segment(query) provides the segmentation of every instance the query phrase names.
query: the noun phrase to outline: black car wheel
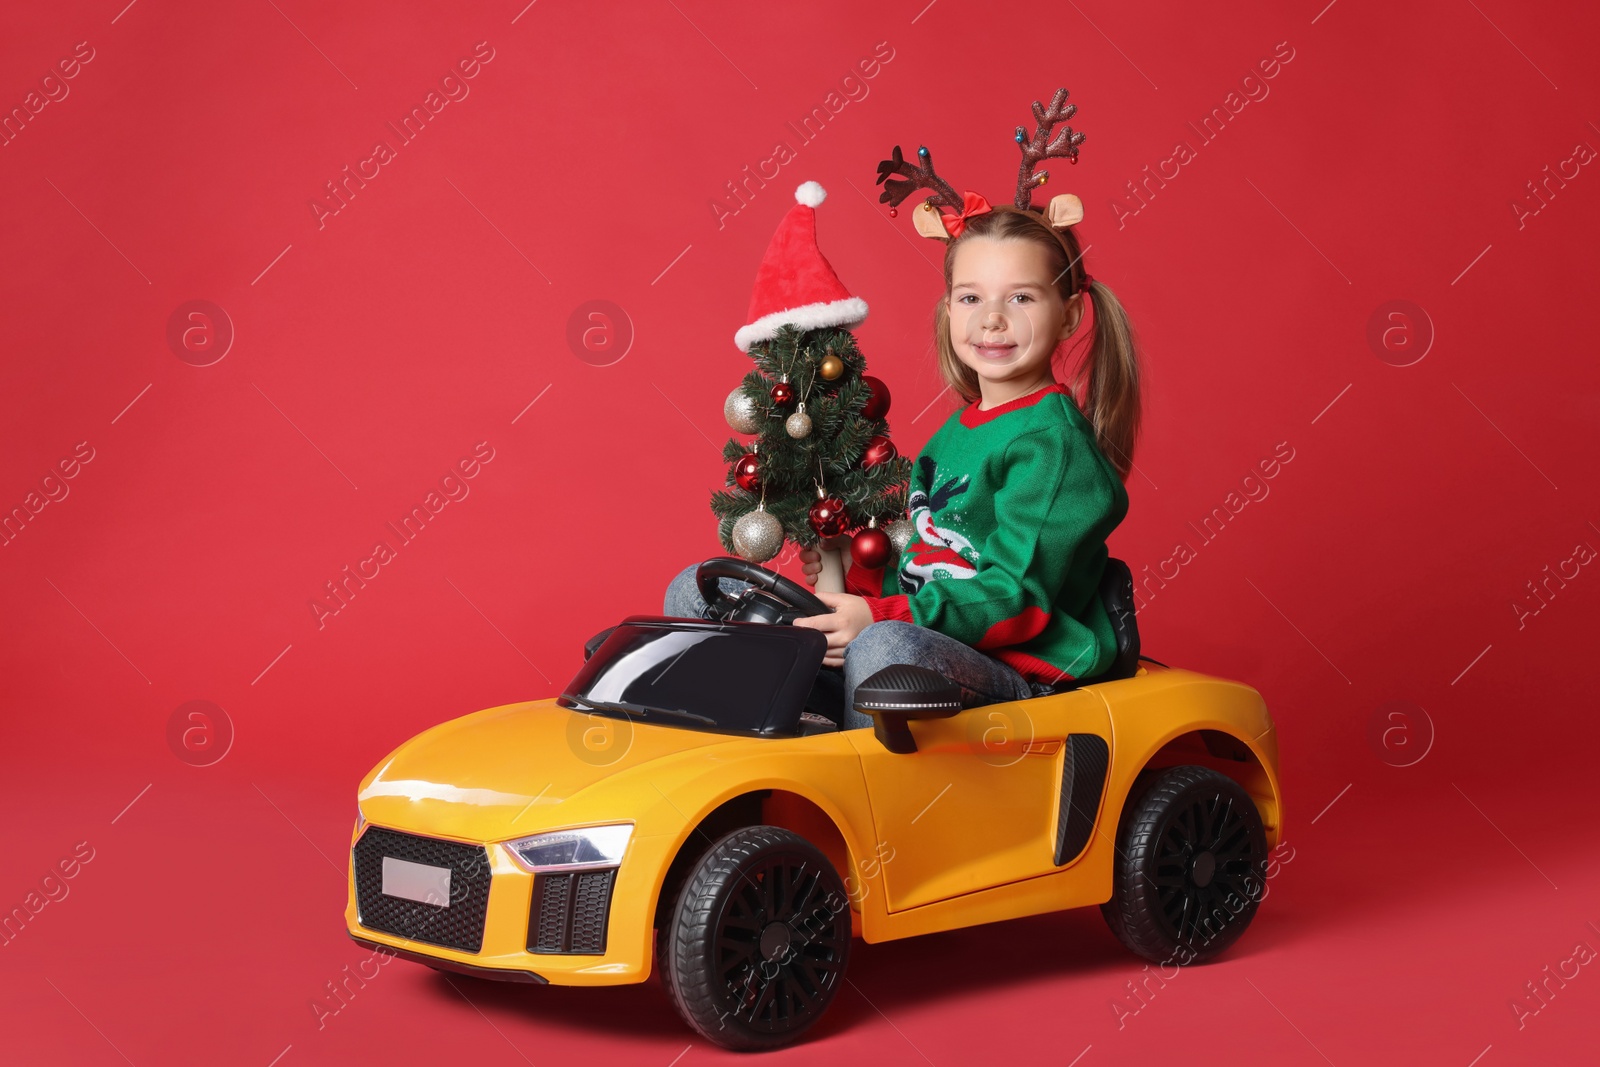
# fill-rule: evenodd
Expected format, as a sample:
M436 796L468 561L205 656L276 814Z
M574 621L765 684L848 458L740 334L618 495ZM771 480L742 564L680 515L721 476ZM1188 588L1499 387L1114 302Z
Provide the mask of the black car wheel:
M697 863L684 884L660 938L658 956L667 993L684 1019L711 1042L735 1050L771 1049L793 1042L822 1015L842 983L851 945L850 902L841 878L821 851L800 836L779 827L757 826L737 830L716 842Z
M1112 897L1101 909L1112 931L1130 950L1152 962L1186 964L1212 958L1233 943L1251 922L1264 891L1268 852L1263 825L1253 800L1238 783L1214 770L1198 766L1177 766L1143 778L1130 794L1119 828Z

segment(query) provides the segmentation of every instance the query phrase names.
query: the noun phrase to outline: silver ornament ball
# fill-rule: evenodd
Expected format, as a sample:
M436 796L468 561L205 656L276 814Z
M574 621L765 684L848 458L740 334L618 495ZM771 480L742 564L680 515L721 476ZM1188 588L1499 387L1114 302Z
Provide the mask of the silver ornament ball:
M809 415L805 412L802 404L799 410L789 416L785 422L786 431L791 438L800 439L807 437L812 429L812 421Z
M785 540L782 523L770 513L759 507L742 516L735 522L732 533L732 541L736 554L751 562L762 563L776 556Z
M748 396L741 387L736 387L727 397L724 407L724 415L729 426L736 432L750 434L759 432L761 425L760 411L755 401Z
M914 526L909 520L901 519L887 524L884 529L896 553L904 552L909 544L914 534Z

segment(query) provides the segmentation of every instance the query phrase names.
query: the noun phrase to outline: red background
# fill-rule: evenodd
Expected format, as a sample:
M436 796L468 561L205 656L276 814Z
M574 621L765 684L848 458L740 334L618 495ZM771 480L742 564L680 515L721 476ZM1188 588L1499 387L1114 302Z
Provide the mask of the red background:
M1597 547L1593 269L1600 182L1589 165L1535 201L1526 185L1599 140L1594 11L1577 4L1244 2L988 7L944 3L758 5L676 0L625 5L184 3L10 5L0 37L0 106L13 108L85 39L94 55L0 152L7 307L0 325L0 505L9 513L82 441L94 456L0 552L6 830L0 905L9 911L83 840L95 856L0 954L2 1059L19 1063L487 1062L695 1063L727 1058L680 1026L656 987L528 991L393 964L319 1030L310 1001L364 955L342 931L345 853L358 779L392 745L442 718L555 692L580 663L582 639L630 612L655 611L672 573L718 551L706 494L723 479L721 402L749 363L732 345L763 248L801 180L821 181L820 243L872 314L858 334L872 369L892 387L895 440L911 455L951 409L928 348L938 249L876 203L875 163L925 142L952 183L1008 200L1028 102L1069 86L1086 139L1079 167L1053 166L1049 190L1083 197L1088 268L1124 300L1142 337L1147 421L1114 550L1142 576L1186 541L1195 554L1140 612L1145 649L1160 660L1256 685L1278 719L1293 854L1248 937L1216 964L1183 972L1139 1007L1124 985L1142 974L1091 910L858 949L849 985L810 1044L773 1062L1168 1061L1552 1063L1588 1058L1600 981L1588 966L1518 1014L1511 1002L1583 944L1600 950L1592 700L1578 680L1594 644L1600 581L1587 566L1520 619L1514 604L1581 544ZM495 451L469 489L321 628L308 604L481 441ZM321 226L309 204L483 40L494 51L468 88ZM223 760L196 768L169 748L168 720L191 699L220 705L236 736ZM167 343L168 319L191 299L219 304L236 333L223 359L195 367ZM1210 143L1191 130L1282 43L1293 55ZM1283 441L1294 456L1209 542L1194 530ZM569 319L588 300L612 301L627 353L568 344ZM1421 306L1408 349L1369 344L1372 316L1393 299ZM741 205L725 189L783 140L797 157ZM1126 187L1182 140L1196 155L1140 205ZM856 94L806 143L787 125L847 90ZM1369 729L1389 701L1411 702L1386 737ZM876 49L892 58L840 89Z

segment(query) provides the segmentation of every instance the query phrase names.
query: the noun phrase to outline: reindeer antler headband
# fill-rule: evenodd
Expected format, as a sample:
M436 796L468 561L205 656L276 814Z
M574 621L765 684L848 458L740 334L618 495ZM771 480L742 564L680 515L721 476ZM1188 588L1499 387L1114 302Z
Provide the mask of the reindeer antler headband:
M877 183L885 185L879 201L890 204L890 215L896 215L898 204L919 187L932 191L913 213L915 227L922 236L947 242L961 235L969 217L991 211L990 203L980 194L968 190L958 195L951 185L935 173L928 148L918 148L918 165L907 164L897 144L891 158L879 162ZM1023 126L1016 127L1014 136L1022 155L1014 203L1018 208L1029 209L1034 188L1048 182L1048 172L1033 170L1038 163L1047 158L1065 158L1075 165L1085 135L1067 126L1051 135L1054 127L1075 115L1078 105L1066 103L1068 89L1057 89L1047 109L1039 100L1031 104L1037 127L1030 139ZM1083 219L1081 199L1071 194L1061 194L1052 198L1045 213L1051 225L1060 230L1071 226ZM899 175L905 180L894 180L890 175Z

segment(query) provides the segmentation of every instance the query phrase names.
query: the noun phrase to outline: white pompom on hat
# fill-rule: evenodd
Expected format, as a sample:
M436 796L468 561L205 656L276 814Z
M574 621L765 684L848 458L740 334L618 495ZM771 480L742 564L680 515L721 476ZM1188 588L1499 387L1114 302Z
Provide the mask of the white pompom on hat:
M735 344L744 353L754 344L773 338L785 324L804 330L826 327L852 327L863 322L869 309L863 300L850 294L820 251L816 239L816 208L827 197L824 188L815 181L806 181L795 190L796 205L788 210L769 244L757 274L745 326L736 331Z

